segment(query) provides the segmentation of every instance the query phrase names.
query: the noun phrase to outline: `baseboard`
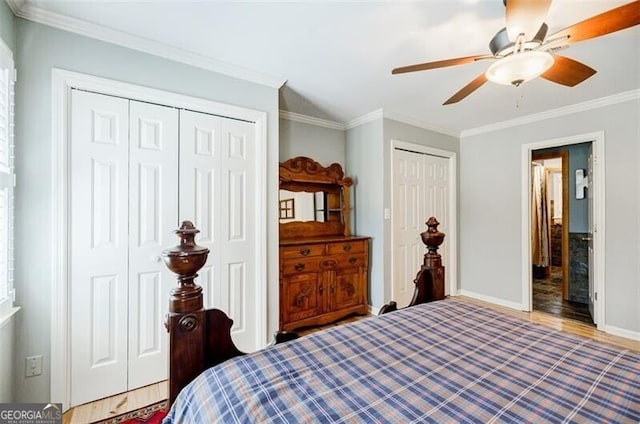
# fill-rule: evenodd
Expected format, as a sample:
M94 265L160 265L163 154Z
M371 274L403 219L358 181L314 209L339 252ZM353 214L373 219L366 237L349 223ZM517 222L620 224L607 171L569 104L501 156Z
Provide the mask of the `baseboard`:
M458 295L464 296L501 306L520 311L523 311L524 309L522 304L505 300L472 292L462 289L458 290Z
M375 307L371 305L369 305L368 309L370 314L375 316L379 315L380 307Z
M640 341L640 332L637 332L625 329L607 325L605 325L603 330L607 333L613 335L622 337L638 341Z

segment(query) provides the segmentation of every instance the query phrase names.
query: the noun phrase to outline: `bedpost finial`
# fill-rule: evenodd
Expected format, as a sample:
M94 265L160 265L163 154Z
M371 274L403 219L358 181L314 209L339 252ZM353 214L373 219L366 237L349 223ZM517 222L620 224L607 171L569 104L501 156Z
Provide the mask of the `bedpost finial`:
M203 307L202 288L194 283L194 279L198 276L197 272L205 265L209 251L206 247L198 246L195 241L195 236L199 232L191 221L183 221L181 227L174 231L178 236L180 240L180 244L169 249L164 250L161 255L166 265L173 273L177 274L178 286L170 291L170 304L169 308L170 312L184 312L198 310Z
M440 224L436 218L432 216L425 223L428 228L425 232L421 233L421 237L423 242L426 246L429 252L425 255L425 261L427 256L434 258L440 258L440 256L437 252L438 248L442 244L444 240L445 234L437 230L438 225Z

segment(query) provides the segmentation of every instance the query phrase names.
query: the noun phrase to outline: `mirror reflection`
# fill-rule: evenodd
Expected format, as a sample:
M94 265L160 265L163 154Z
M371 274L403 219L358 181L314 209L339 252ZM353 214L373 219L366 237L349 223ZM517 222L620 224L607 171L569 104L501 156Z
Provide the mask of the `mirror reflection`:
M326 222L326 193L321 191L317 192L295 192L281 189L279 196L279 211L280 223L284 223L296 221L307 221Z

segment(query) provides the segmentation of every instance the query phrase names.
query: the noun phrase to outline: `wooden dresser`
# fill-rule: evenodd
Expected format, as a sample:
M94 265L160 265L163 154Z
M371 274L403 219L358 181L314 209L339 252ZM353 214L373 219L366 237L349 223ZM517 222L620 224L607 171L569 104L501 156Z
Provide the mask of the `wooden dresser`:
M280 331L290 331L301 327L327 324L354 313L368 314L368 303L369 237L351 235L349 223L350 207L349 188L352 184L351 178L345 177L340 164L333 164L326 168L309 158L297 157L280 164L280 245L279 249L280 265Z
M280 240L280 330L289 331L299 327L326 324L351 314L366 314L368 310L367 295L369 237L326 237Z

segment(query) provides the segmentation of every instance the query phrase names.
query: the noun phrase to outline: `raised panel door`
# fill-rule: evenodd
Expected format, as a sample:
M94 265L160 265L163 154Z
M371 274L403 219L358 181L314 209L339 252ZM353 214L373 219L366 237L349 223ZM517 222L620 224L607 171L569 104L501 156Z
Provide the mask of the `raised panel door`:
M70 402L73 406L127 390L127 325L128 307L127 303L128 235L128 100L74 90L71 95L72 103L70 174L70 222L72 222L70 234L70 319L71 377Z
M178 227L178 113L175 108L139 102L130 101L129 165L129 307L128 390L167 379L167 337L163 319L168 311L168 292L175 283L175 277L162 262L160 256L162 250L175 243L174 229Z
M305 273L294 275L283 278L281 289L281 310L284 314L283 319L283 323L285 324L317 316L324 312L325 297L323 279L321 273Z
M333 303L331 307L333 311L359 306L363 304L363 293L364 289L363 282L363 273L361 267L351 267L353 268L338 269L334 271L334 276L331 287Z

